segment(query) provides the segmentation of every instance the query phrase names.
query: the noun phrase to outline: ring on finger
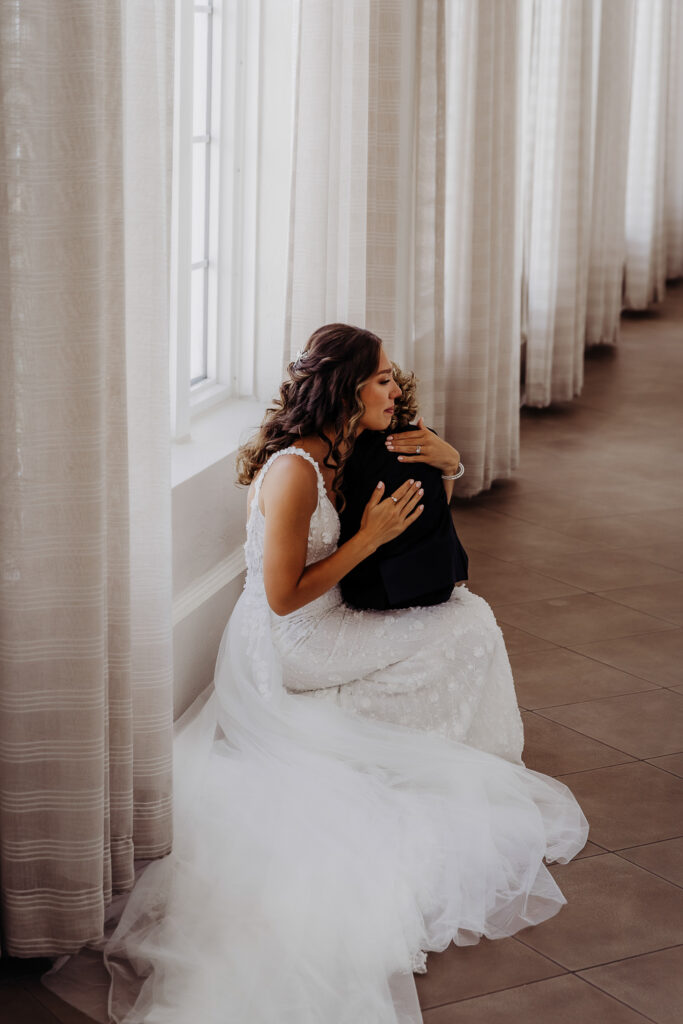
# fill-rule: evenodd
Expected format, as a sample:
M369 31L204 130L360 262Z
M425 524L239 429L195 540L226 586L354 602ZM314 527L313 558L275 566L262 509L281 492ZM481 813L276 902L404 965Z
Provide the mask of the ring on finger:
M396 504L398 503L398 499L396 497L392 496L391 495L391 500Z
M421 445L418 444L416 447L416 455L420 455L421 451Z

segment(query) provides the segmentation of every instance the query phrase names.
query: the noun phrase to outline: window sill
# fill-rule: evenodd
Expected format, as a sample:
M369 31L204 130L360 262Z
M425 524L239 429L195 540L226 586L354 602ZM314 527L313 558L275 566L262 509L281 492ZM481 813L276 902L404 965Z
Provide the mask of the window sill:
M234 454L242 443L257 430L268 404L251 399L232 399L209 408L193 417L190 439L171 443L171 482L172 488L188 480L222 459Z

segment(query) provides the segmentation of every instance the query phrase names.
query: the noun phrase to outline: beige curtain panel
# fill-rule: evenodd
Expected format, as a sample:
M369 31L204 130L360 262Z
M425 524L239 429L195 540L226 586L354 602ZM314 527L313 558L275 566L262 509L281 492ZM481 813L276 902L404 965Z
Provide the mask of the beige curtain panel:
M587 346L599 344L614 344L618 341L622 303L622 287L625 257L625 199L633 64L634 0L602 0L596 30L595 51L598 69L594 82L594 113L593 174L585 340Z
M36 956L71 951L101 934L105 908L113 893L133 885L133 859L163 856L171 845L171 759L172 707L168 370L168 271L173 3L100 0L65 4L36 0L0 5L0 371L1 404L0 613L0 858L2 946L12 956Z
M483 0L476 4L463 0L446 6L446 38L447 98L445 112L445 214L444 291L445 373L438 384L445 413L444 435L458 447L467 470L455 488L458 497L470 497L489 487L494 479L509 478L519 462L521 235L519 198L520 192L520 3L516 0Z
M666 277L672 279L683 277L683 3L679 0L671 6L669 31L669 73L667 103L665 179L665 217L667 254Z
M549 4L536 0L526 4L530 26L528 91L524 99L527 116L524 156L525 174L523 189L524 219L524 264L523 291L526 314L526 354L525 403L537 407L574 398L582 390L591 202L594 51L596 28L591 0L562 0Z

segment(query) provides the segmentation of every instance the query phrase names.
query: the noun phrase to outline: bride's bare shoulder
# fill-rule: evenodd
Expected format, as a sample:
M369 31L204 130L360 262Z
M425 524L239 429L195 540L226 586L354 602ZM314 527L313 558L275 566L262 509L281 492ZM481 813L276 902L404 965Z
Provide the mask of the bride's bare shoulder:
M294 501L298 506L311 504L311 513L317 502L317 482L315 470L308 460L297 455L293 452L283 452L278 458L274 459L268 468L260 488L259 499L259 506L264 515L267 504L273 501ZM250 508L257 485L258 478L263 471L262 468L249 486L248 502ZM315 455L301 444L292 447L297 447L305 451L315 459Z
M309 435L300 439L295 446L303 449L313 456L317 461L321 461L328 454L329 446L322 438L316 435Z

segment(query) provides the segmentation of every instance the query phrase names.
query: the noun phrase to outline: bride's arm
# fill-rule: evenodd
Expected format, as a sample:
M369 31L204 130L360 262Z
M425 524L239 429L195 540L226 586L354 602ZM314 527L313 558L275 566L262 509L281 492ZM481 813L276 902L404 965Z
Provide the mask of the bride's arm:
M451 445L425 426L423 418L421 416L414 430L389 435L386 440L386 446L388 450L395 453L400 461L408 463L425 463L440 469L442 474L451 475L456 473L460 464L460 453ZM442 480L447 499L450 503L454 486L453 480ZM419 445L420 453L415 452Z
M265 531L263 557L264 584L269 605L279 615L289 614L325 593L360 562L375 551L377 547L399 535L423 510L418 504L422 493L419 482L407 482L393 493L397 501L380 501L384 495L384 485L377 486L366 508L359 531L331 555L309 566L305 565L310 520L318 502L318 489L313 467L297 456L286 455L274 461L263 482L260 495L265 517Z

